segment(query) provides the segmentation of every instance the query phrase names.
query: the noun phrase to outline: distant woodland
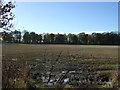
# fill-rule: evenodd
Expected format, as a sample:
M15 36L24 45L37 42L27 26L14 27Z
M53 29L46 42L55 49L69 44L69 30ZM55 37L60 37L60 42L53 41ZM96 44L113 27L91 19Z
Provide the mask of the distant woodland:
M15 31L7 32L6 31L2 32L2 39L1 37L2 42L9 43L17 43L32 44L71 44L86 45L119 45L120 39L120 33L112 32L97 33L87 34L83 32L82 32L78 34L70 34L72 33L66 34L58 34L60 33L56 34L50 33L42 34L38 34L34 32L23 31L25 32L23 33L19 32L21 31L16 30Z

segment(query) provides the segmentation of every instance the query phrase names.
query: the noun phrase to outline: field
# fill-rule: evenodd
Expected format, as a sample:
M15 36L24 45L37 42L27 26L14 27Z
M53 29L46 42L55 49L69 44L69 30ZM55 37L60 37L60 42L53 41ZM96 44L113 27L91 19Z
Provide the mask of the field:
M44 45L46 44L41 45L19 44L3 44L2 59L2 63L3 77L2 75L3 80L2 84L3 88L59 88L57 87L64 88L112 88L116 88L120 85L118 85L118 81L120 77L118 77L118 69L119 65L118 58L118 46L109 46L89 45Z

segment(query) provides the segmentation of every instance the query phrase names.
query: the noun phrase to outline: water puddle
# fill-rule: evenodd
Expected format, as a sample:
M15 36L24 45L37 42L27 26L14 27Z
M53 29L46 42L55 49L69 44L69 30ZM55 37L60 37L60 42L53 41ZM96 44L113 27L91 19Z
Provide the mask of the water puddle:
M41 60L38 58L34 60L39 61Z
M12 58L12 61L17 61L19 59L15 58Z
M64 80L64 84L65 83L69 82L69 78L65 78Z

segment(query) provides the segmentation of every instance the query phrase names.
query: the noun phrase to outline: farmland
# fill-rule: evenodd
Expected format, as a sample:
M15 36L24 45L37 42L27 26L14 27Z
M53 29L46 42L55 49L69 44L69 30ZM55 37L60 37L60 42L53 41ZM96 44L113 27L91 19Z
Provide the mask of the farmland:
M116 88L120 85L118 85L118 81L120 78L118 76L118 66L119 68L118 61L118 46L110 46L90 45L63 45L37 44L3 44L2 59L2 63L3 77L2 75L3 81L3 88L54 88L58 87L67 88L86 88L84 87L93 88Z

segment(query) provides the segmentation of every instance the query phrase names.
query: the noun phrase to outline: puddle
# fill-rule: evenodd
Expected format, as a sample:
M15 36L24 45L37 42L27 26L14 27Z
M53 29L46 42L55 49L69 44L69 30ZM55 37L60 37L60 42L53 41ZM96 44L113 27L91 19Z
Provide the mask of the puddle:
M69 78L65 78L67 79L64 79L64 83L67 83L69 80Z
M53 84L54 83L49 83L46 85L52 86Z
M39 57L38 59L36 59L34 60L40 61Z
M44 83L48 81L44 76L42 76L42 80Z
M51 79L50 82L51 82L55 81Z
M12 61L17 61L17 58L12 58Z
M64 74L68 71L63 71L60 73Z
M94 60L92 59L83 59L86 60Z
M75 73L77 71L69 71L69 73Z

